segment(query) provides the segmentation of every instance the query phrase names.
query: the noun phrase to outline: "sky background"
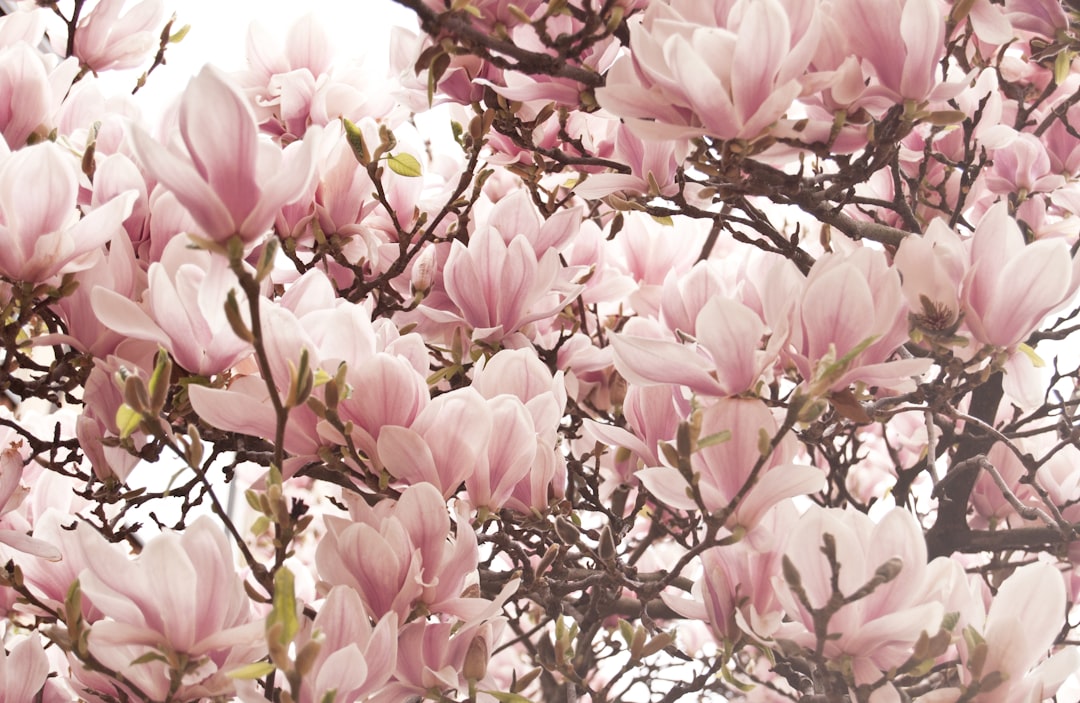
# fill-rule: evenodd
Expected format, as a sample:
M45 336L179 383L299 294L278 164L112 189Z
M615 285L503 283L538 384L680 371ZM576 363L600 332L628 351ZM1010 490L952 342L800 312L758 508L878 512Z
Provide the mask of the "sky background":
M167 0L166 4L177 13L176 28L191 24L191 30L182 42L171 47L166 55L167 64L155 70L139 98L147 113L154 112L145 103L167 104L207 62L228 71L238 70L246 67L245 48L248 26L257 19L276 37L282 40L293 21L307 14L314 14L329 34L341 60L363 55L373 67L386 68L391 26L416 27L413 13L390 0L308 0L304 2L293 0ZM130 86L130 77L116 77Z

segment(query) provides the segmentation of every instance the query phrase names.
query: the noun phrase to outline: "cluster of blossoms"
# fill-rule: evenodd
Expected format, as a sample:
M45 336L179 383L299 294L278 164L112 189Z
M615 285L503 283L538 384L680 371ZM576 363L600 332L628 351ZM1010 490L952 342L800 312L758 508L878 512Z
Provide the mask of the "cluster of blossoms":
M871 703L993 703L1076 696L1080 666L1072 608L1080 596L1080 326L1080 17L1057 0L529 0L397 0L417 13L422 32L397 31L387 77L336 51L315 17L296 22L281 45L253 26L245 72L202 68L158 125L145 123L136 97L109 95L98 74L131 68L149 74L183 46L161 0L27 3L0 19L0 606L0 700L9 701L298 702L800 700ZM431 109L453 125L453 142L429 144L410 117Z

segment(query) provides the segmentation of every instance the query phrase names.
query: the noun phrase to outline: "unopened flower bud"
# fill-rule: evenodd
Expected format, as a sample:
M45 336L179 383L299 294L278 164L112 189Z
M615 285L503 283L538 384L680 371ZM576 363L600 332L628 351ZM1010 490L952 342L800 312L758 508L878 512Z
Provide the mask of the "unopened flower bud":
M410 282L414 295L424 296L431 288L436 270L435 248L427 245L416 258L413 265Z
M482 679L485 675L489 660L488 644L484 638L477 636L471 642L466 653L462 669L463 674L467 680L474 681Z

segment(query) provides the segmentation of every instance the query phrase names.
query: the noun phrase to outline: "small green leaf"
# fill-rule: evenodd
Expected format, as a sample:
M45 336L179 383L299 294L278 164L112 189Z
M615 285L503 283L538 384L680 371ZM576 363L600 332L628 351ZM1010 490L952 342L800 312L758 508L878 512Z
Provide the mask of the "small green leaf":
M1063 84L1071 72L1072 60L1074 56L1072 52L1068 50L1062 50L1056 55L1054 63L1054 77L1055 83L1059 85Z
M280 623L281 629L279 633L278 642L283 645L291 643L299 629L299 624L296 612L296 605L294 576L288 568L282 567L274 574L274 589L272 610L266 620L267 631L274 625Z
M346 139L352 150L359 164L366 167L370 162L370 155L365 144L361 130L351 121L343 117L342 120L346 135Z
M263 678L277 669L274 665L268 662L256 662L251 664L245 665L233 670L226 672L226 676L232 679L247 680L255 680Z
M410 154L406 153L401 153L390 156L387 162L391 170L399 175L406 177L418 177L422 175L422 169L420 164L417 159Z
M121 439L127 439L138 429L142 421L142 416L127 404L122 404L118 409L116 415L116 423L118 427Z
M178 30L170 35L167 42L174 44L181 42L188 34L191 28L191 24L186 24Z
M167 662L167 659L161 654L155 651L151 651L131 661L131 666L158 661L163 662Z
M149 408L152 413L160 413L165 404L171 379L172 369L171 360L167 351L159 347L155 360L155 367L148 384L149 398Z

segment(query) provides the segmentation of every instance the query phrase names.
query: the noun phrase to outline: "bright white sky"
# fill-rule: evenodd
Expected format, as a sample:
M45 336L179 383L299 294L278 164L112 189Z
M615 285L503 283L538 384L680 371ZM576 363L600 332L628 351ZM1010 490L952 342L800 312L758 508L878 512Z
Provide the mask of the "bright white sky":
M276 37L283 38L294 20L310 13L320 19L342 60L363 55L374 66L385 67L391 27L395 24L416 27L413 13L390 0L259 0L166 0L166 4L177 13L176 29L188 23L192 29L181 43L170 48L165 66L160 67L153 73L138 102L168 102L204 64L211 63L227 71L242 69L246 66L245 45L249 23L257 19ZM153 111L144 107L149 115Z

